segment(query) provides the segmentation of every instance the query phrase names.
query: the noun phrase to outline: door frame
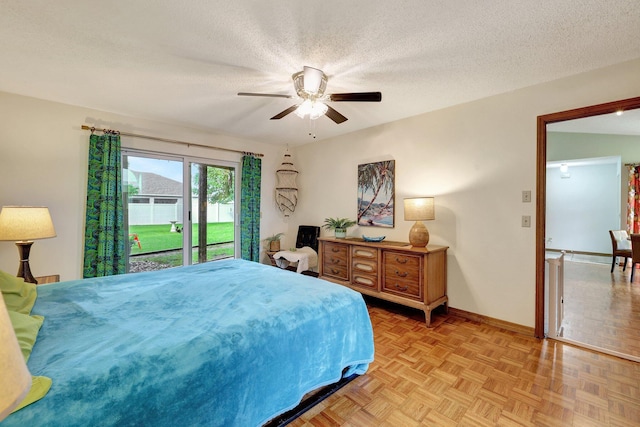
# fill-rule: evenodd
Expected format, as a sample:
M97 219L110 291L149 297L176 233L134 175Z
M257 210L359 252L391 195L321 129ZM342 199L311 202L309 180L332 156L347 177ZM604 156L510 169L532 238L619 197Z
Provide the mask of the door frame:
M640 108L640 97L626 99L543 115L537 117L537 154L536 199L536 263L535 322L534 335L538 338L544 338L545 306L545 245L546 223L546 174L547 152L547 136L546 125L552 123L612 113Z

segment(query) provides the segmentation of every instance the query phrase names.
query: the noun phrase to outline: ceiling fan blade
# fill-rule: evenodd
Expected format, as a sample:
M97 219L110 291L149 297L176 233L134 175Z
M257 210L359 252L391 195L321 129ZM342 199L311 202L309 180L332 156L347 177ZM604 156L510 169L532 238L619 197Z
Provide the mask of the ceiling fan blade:
M329 95L330 101L339 102L381 102L382 96L381 92L360 92L358 93L347 93L333 94Z
M318 91L322 82L322 78L324 74L321 70L312 67L304 66L303 69L303 79L304 89L306 93L312 94L316 94Z
M297 109L299 105L294 105L272 117L271 120L277 120L282 118L291 113Z
M267 97L288 98L290 98L294 97L290 95L274 94L256 93L240 92L236 95L241 96L248 96Z
M344 121L348 120L347 118L337 111L330 106L327 105L327 110L325 114L328 117L332 120L337 124L343 123Z

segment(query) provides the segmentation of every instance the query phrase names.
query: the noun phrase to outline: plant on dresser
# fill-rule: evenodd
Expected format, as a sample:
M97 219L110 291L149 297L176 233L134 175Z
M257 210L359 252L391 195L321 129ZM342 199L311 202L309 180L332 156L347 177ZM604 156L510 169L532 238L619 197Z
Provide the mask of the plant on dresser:
M335 236L337 238L345 238L347 229L352 226L356 225L356 221L352 220L348 218L325 218L323 228L330 230L334 230Z
M324 237L320 240L319 257L320 277L333 282L347 286L364 294L421 310L425 313L426 325L430 326L432 310L442 304L447 310L448 300L446 286L446 254L448 246L429 246L425 248L417 248L403 242L366 242L359 238L339 239Z

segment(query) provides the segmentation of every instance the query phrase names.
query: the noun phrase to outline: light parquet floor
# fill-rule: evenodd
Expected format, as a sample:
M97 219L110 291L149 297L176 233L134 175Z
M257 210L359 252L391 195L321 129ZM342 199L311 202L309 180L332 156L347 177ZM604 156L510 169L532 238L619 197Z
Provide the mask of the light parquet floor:
M631 266L627 267L625 272L617 265L611 274L611 258L607 258L607 264L566 261L564 271L564 317L562 335L565 338L613 351L626 354L640 358L640 268L636 270L633 283L630 282Z
M366 374L356 379L290 424L294 426L408 426L640 426L640 364L622 359L589 351L551 340L541 340L436 312L433 316L433 328L428 329L420 312L371 299L368 305L373 326L376 351L375 359Z

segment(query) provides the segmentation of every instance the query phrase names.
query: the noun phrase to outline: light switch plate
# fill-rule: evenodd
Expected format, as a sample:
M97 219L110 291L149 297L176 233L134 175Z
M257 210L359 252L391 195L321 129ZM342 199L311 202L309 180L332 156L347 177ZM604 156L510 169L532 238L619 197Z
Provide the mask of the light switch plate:
M525 215L523 216L522 217L522 227L531 227L531 216Z
M530 203L531 201L531 191L529 190L526 190L522 191L522 202L525 203Z

